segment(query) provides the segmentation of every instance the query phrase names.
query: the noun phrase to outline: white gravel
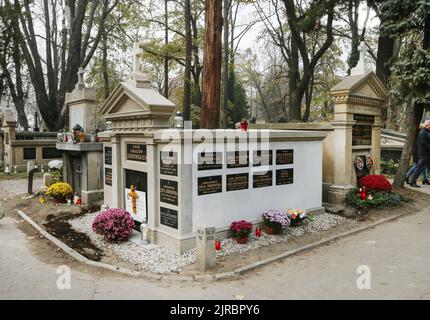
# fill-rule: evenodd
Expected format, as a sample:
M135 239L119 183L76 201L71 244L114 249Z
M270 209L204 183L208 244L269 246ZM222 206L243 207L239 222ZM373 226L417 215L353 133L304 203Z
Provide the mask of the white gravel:
M192 249L181 254L174 253L165 248L160 247L148 249L133 242L129 241L118 243L113 243L105 241L103 237L93 232L91 227L94 219L98 213L89 213L79 218L68 221L76 231L87 234L96 246L112 254L121 260L135 265L139 270L143 270L161 274L166 273L179 273L186 266L195 263L196 259L196 250ZM314 220L305 223L299 227L290 227L285 230L282 235L269 235L263 232L260 239L253 234L250 235L248 243L243 245L237 243L235 239L225 239L221 241L222 250L216 252L218 257L242 253L262 247L282 242L286 242L290 239L300 236L306 233L316 233L322 231L327 230L345 222L347 219L333 214L325 213L315 217Z

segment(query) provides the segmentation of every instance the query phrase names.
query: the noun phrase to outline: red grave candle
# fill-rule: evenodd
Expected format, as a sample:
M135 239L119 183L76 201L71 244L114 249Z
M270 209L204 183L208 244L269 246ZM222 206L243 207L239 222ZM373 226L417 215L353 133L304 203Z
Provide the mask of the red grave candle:
M367 198L367 197L366 193L365 188L360 188L360 196L361 200L366 200Z
M255 235L258 237L261 237L261 230L258 226L255 231Z
M220 240L216 240L215 243L215 248L217 251L221 250L221 244Z

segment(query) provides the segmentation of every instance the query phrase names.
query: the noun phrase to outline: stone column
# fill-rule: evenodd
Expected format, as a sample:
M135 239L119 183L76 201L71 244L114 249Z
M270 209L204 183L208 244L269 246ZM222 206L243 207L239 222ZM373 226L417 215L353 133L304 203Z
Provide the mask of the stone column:
M333 121L332 124L334 128L334 184L329 187L328 196L328 202L332 204L342 204L347 192L354 188L351 184L352 170L352 127L355 121Z
M216 228L212 227L201 226L197 228L196 251L197 259L196 263L199 270L204 272L216 265L215 235L215 229Z
M373 171L374 174L380 174L381 170L380 164L381 158L381 133L382 125L380 122L380 117L378 116L379 117L375 117L375 122L372 128L372 148L371 152L373 159L374 164Z
M152 231L158 224L158 212L159 208L158 204L159 176L158 174L159 170L159 159L157 149L157 145L153 143L148 143L147 146L147 190L146 190L148 202L147 213L148 221L148 226Z
M122 168L121 147L120 138L114 135L111 140L112 148L112 207L116 208L117 207L124 207L125 204L123 203L124 191L122 177L122 171L121 173Z

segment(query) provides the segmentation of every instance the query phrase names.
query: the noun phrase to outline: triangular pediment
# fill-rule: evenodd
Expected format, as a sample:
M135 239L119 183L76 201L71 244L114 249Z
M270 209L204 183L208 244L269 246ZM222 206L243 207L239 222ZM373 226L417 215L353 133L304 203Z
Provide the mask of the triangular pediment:
M143 116L148 116L151 114L171 114L176 106L172 102L165 98L153 89L146 87L136 87L130 82L122 82L117 85L108 98L103 104L100 109L100 113L105 116L120 116L124 115Z
M148 106L146 106L140 101L134 97L126 90L120 82L113 91L109 97L103 104L100 109L100 112L104 115L121 114L125 114L136 113L149 110Z
M377 98L385 100L387 96L386 88L385 87L373 71L372 71L362 75L357 75L349 76L344 79L332 88L331 91L332 95L357 95L365 97Z
M351 93L357 94L365 96L379 98L383 98L377 94L379 93L368 83L365 83L363 87L360 87L355 90L352 92Z

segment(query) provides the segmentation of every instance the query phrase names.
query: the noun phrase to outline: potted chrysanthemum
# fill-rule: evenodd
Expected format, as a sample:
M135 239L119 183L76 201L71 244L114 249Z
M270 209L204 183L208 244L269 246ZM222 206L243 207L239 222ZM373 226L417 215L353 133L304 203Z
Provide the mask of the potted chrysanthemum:
M236 239L237 243L242 244L246 244L248 241L249 234L251 233L253 227L252 223L249 222L245 220L239 220L241 221L236 221L232 222L230 226L230 230L232 234L232 236Z
M269 234L278 234L282 233L282 229L288 227L290 224L290 220L287 214L287 213L281 211L275 210L268 210L263 213L264 231Z
M305 210L289 209L287 212L291 223L289 224L294 227L299 226L301 225L303 221L304 221L309 218L308 217Z

